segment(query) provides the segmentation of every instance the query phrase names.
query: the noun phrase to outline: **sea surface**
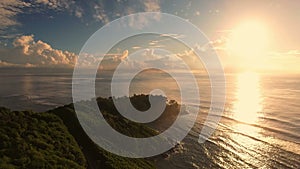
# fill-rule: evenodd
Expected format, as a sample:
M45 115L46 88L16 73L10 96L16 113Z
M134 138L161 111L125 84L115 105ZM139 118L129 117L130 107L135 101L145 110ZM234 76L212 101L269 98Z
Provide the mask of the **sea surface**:
M212 136L203 144L198 143L199 135L206 117L207 113L210 108L210 83L204 78L199 80L201 101L199 105L201 110L195 125L192 129L187 137L183 140L179 149L165 157L156 161L157 168L276 168L300 168L300 75L280 75L276 74L268 75L261 75L256 73L246 72L247 73L229 74L226 75L226 101L224 113L222 115L218 127ZM32 71L15 71L2 69L0 73L0 106L8 107L14 110L32 110L42 112L72 102L72 72L64 73L54 72L43 73ZM152 71L152 75L142 76L137 76L130 88L130 93L145 93L149 92L155 88L159 88L164 91L167 97L176 100L180 102L180 94L174 80L170 77L159 78ZM109 89L110 80L103 77L97 77L96 82L96 95L106 97L110 96ZM190 104L199 104L194 102L194 98L190 98Z

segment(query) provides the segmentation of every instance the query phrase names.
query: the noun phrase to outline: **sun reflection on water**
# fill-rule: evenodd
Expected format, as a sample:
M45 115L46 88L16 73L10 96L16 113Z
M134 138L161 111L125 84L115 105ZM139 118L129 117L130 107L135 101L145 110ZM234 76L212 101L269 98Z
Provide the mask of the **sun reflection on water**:
M256 73L250 72L246 72L238 75L237 80L236 100L233 106L233 113L232 118L238 121L233 125L234 130L252 136L259 137L260 128L256 127L259 126L259 119L263 116L262 111L262 99L260 83L260 76ZM238 139L240 138L235 138Z
M263 109L262 102L262 97L260 83L260 77L257 73L247 72L246 73L242 73L237 76L236 87L236 93L235 91L236 100L233 105L232 118L236 120L232 126L233 131L230 135L231 139L236 141L239 145L243 145L241 149L245 149L240 151L239 151L238 155L243 159L251 163L256 165L261 166L261 160L264 160L258 158L255 152L260 150L265 146L262 142L255 140L263 137L260 133L261 129L259 120L262 115L263 117L262 110Z
M241 122L252 124L258 123L257 122L261 114L262 109L261 98L260 80L258 74L250 72L246 72L238 75L237 80L236 102L234 104L233 112L234 110L233 118Z

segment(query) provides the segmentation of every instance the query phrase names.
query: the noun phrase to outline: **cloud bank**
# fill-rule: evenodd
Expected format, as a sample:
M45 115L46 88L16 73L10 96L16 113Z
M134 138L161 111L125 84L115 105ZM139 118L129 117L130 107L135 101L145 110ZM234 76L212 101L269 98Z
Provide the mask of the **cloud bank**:
M83 67L88 68L97 65L103 58L103 62L108 65L113 65L118 63L124 60L128 57L128 50L118 53L98 54L97 56L92 54L85 54L83 53L80 55L82 63L76 63L78 59L78 55L72 52L63 50L55 49L49 44L40 40L35 40L33 35L24 35L14 39L13 43L11 48L0 48L0 67L52 67L69 68L73 68L77 64Z
M13 48L4 48L0 49L0 67L7 66L30 67L71 67L75 64L76 60L76 54L71 52L62 50L54 49L48 44L40 40L35 41L33 35L27 35L21 36L16 38L13 42Z

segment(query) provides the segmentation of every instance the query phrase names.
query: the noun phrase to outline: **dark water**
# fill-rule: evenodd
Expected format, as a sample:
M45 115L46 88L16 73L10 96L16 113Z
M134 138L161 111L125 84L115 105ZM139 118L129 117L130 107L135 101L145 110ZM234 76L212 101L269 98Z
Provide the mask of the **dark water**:
M198 143L199 133L203 125L209 105L209 91L202 89L201 98L201 111L198 117L198 120L188 136L182 142L183 146L174 153L170 154L166 159L158 160L156 165L160 168L206 168L210 167L217 168L300 168L300 75L260 75L248 73L233 75L227 75L227 96L225 109L218 127L213 136L203 144ZM0 106L8 107L14 110L18 110L31 109L37 111L43 111L72 102L72 77L71 73L49 73L15 72L14 71L0 71ZM155 78L150 76L148 79L141 80L137 80L133 86L133 93L141 93L158 85L166 92L167 96L173 99L179 100L177 88L166 82L170 80ZM108 87L109 82L102 78L97 78L97 93L102 96L109 96L107 85ZM205 81L203 85L209 85ZM193 103L193 97L190 102Z

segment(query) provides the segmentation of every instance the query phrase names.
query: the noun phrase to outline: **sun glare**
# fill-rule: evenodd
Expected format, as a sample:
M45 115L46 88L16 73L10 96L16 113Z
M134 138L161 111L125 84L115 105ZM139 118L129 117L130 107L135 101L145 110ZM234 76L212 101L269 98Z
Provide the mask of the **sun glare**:
M259 117L259 113L262 109L261 101L261 97L259 81L259 75L253 72L244 72L246 73L242 73L238 76L237 83L237 89L236 96L237 100L235 104L234 105L234 113L235 111L234 117L236 120L247 123L256 123Z
M245 61L247 62L251 61L255 61L265 54L268 44L268 33L266 29L265 25L259 22L249 21L250 22L245 22L241 24L236 28L234 29L230 35L229 40L227 44L227 48L228 48L230 53L241 58Z

